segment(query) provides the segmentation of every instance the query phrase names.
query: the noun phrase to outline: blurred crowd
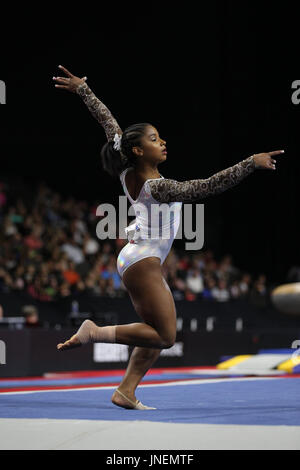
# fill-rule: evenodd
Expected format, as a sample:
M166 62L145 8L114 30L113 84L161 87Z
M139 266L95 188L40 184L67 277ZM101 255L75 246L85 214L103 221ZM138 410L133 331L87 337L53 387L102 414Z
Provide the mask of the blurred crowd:
M96 206L85 201L78 201L71 197L64 197L43 183L28 195L24 193L20 194L6 183L0 183L0 293L25 291L34 299L47 302L82 292L100 296L121 297L127 293L117 271L116 260L119 252L128 241L120 238L114 240L98 240L95 229L100 217L96 215ZM248 298L263 305L267 293L266 276L262 274L256 277L234 266L231 255L227 254L216 261L213 251L209 249L198 252L185 252L173 247L163 266L164 275L176 300L194 301L199 298L221 302L225 302L231 299Z

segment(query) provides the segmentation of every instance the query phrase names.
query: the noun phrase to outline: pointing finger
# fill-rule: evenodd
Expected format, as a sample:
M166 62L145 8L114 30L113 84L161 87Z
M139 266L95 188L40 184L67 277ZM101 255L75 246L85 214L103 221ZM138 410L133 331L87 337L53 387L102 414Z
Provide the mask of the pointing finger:
M284 150L280 150L276 151L274 151L267 153L271 156L273 156L278 155L284 153Z

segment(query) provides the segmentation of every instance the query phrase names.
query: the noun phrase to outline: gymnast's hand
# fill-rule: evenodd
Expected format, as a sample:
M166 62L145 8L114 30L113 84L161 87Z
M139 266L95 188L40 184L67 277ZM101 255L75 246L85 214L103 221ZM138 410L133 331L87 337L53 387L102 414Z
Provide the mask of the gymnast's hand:
M275 165L276 161L273 157L280 154L284 153L284 150L277 150L279 151L274 151L266 153L262 153L253 155L254 160L256 168L265 169L269 169L274 170L276 169Z
M64 67L60 65L58 67L68 76L66 77L53 77L53 81L54 79L58 84L55 85L56 88L60 88L75 93L78 86L84 83L87 79L87 77L84 77L81 79L70 72Z

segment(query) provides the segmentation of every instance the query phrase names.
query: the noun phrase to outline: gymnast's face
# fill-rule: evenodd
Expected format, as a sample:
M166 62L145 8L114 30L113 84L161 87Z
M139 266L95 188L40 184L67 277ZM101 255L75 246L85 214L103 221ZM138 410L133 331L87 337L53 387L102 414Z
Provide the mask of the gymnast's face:
M133 151L134 151L138 158L142 158L144 161L148 161L150 163L158 164L166 160L167 156L166 145L166 141L160 138L159 134L156 128L152 126L147 126L144 135L141 139L141 145L138 147L134 147Z

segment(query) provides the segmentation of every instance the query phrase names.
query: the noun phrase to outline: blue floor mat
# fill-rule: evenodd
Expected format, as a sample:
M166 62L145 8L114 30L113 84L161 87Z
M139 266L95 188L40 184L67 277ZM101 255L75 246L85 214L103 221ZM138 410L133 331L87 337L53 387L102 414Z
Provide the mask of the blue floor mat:
M0 395L0 418L34 418L112 420L137 420L162 422L260 425L300 425L300 397L299 393L300 377L290 379L269 379L249 380L245 379L228 381L224 380L213 383L192 384L170 386L165 385L146 387L139 387L136 395L143 403L157 408L157 410L145 411L126 410L115 406L109 401L113 390L99 389L27 393Z

